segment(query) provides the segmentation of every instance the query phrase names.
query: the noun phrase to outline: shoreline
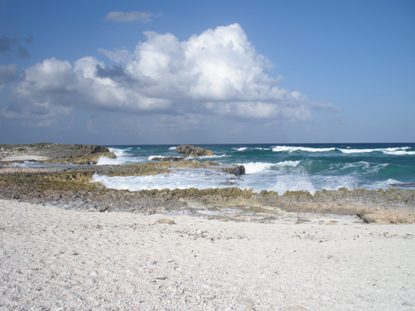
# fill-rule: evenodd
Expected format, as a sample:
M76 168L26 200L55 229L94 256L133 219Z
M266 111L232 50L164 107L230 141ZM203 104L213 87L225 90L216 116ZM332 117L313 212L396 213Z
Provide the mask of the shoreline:
M394 189L388 190L349 190L345 189L317 191L314 195L304 191L286 192L283 196L271 191L257 192L235 188L209 189L144 190L135 192L124 190L115 190L106 188L99 183L92 182L92 177L95 172L100 170L105 173L120 176L127 174L146 175L169 171L176 162L162 162L156 163L139 164L122 166L95 166L91 165L74 168L0 168L0 199L14 199L31 203L41 203L50 204L68 209L79 209L101 211L125 211L144 214L177 212L182 213L197 214L204 210L209 211L220 211L226 208L239 211L235 214L252 213L261 213L273 217L281 213L294 212L347 215L357 216L364 221L370 223L415 223L415 190ZM197 168L201 164L197 162L179 162L180 164Z
M0 248L0 277L5 281L0 284L2 295L0 308L11 309L18 307L41 309L86 309L90 308L129 309L133 308L182 310L190 308L194 310L218 309L253 310L349 310L411 310L415 305L413 282L415 275L415 225L384 225L357 223L350 216L317 216L309 223L280 220L269 223L230 221L182 215L146 215L118 212L106 213L66 210L48 205L38 205L0 199L0 235L2 242Z
M93 165L103 156L117 156L107 147L91 145L64 145L43 143L30 145L1 145L0 164L0 199L14 199L31 203L50 204L68 209L93 210L102 212L107 211L125 211L144 214L159 213L217 214L219 216L258 214L264 215L270 219L286 213L304 213L350 215L368 223L415 223L415 190L407 189L367 190L363 189L349 190L342 188L338 190L318 190L314 193L303 191L288 191L281 195L274 191L263 191L245 190L235 187L231 182L230 187L201 189L192 188L169 190L142 190L138 191L118 190L105 187L105 178L97 181L96 175L110 178L164 176L183 169L203 173L205 169L212 173L228 176L232 179L236 179L245 174L245 166L226 164L211 161L201 161L185 158L189 156L210 155L214 152L196 146L184 145L175 147L184 157L162 157L158 160L141 163L117 165ZM3 159L20 159L24 157L42 157L47 159L42 167L18 167ZM231 209L234 213L228 213L225 209Z

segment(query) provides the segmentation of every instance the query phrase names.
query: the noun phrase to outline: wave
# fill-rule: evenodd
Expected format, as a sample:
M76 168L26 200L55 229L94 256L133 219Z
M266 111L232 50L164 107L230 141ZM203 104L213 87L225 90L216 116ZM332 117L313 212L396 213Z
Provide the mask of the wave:
M389 155L415 155L415 151L395 150L397 151L383 151L384 154Z
M381 152L387 155L415 155L415 151L407 151L412 148L407 146L401 147L375 148L338 148L332 147L320 148L314 147L292 146L275 146L271 148L273 152L299 152L297 151L306 152L314 152L312 153L321 152L326 152L339 151L342 153L347 154L364 153Z
M132 150L131 146L130 148L125 149L113 148L107 148L116 155L116 158L114 159L102 156L99 158L96 165L122 165L128 163L136 163L143 162L142 158L135 157L131 157L127 152L128 150ZM136 147L136 149L141 149L137 147Z
M237 148L231 148L234 150L240 152L244 151L248 149L248 147L239 147Z
M350 190L354 189L359 188L359 184L358 180L354 176L348 175L343 176L303 175L281 175L283 176L278 176L276 184L270 189L281 195L288 191L306 191L313 195L314 195L316 191L323 189L328 190L338 190L341 188L346 188Z
M382 169L390 165L387 163L381 163L375 164L365 161L358 161L360 162L347 163L343 164L337 163L339 164L332 164L330 168L334 170L334 171L337 169L341 170L356 169L362 169L366 174L373 173L377 173ZM340 167L338 166L343 165Z
M242 163L239 165L243 165L245 168L245 173L248 174L254 174L262 172L266 170L268 170L274 165L273 163L257 162L251 162L247 163Z
M270 148L256 147L255 146L254 150L267 150L267 151L272 149Z
M275 164L274 166L281 167L297 167L300 163L300 161L292 161L288 160L286 161L282 161Z
M283 161L275 163L263 162L256 162L240 163L237 165L243 165L245 168L245 173L248 174L255 174L269 170L270 170L274 167L282 168L285 167L297 167L300 163L300 161L292 161L286 160L288 161Z
M172 146L172 147L167 148L170 150L176 151L176 146Z
M346 154L360 153L364 153L381 152L387 155L415 155L415 151L408 151L406 150L411 149L411 147L406 146L404 147L399 147L379 148L371 148L373 149L366 148L359 149L343 148L339 148L338 150L343 153Z
M327 152L334 151L337 149L333 147L327 148L320 148L295 146L274 146L276 147L272 147L272 151L275 152L294 152L298 151L309 152Z

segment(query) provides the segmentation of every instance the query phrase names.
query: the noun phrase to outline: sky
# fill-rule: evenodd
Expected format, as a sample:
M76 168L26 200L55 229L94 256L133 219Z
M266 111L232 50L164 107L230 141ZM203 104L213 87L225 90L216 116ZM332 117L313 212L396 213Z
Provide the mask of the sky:
M338 0L246 1L242 0L216 1L109 1L96 0L82 1L44 1L0 0L0 143L31 143L38 142L112 144L237 143L319 143L342 142L415 142L415 0L378 1Z

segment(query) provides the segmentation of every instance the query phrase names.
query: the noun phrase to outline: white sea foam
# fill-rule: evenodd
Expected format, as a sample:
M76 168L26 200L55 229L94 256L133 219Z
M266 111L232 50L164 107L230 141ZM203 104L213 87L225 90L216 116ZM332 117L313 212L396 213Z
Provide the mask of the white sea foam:
M354 169L359 169L359 168L364 170L366 174L371 173L377 173L382 169L390 165L387 163L381 163L375 164L365 161L358 161L360 162L347 163L343 164L339 163L335 164L331 167L334 171L337 169L343 170Z
M237 165L243 165L245 168L245 173L248 174L255 174L263 172L271 169L274 167L280 168L289 167L297 167L300 163L300 161L292 161L286 160L288 161L283 161L275 163L265 162L256 162L240 163Z
M329 152L337 150L345 154L347 154L381 152L387 155L415 155L415 151L407 151L412 148L407 146L401 147L375 148L337 148L333 147L321 148L312 147L294 146L276 146L272 148L272 151L277 152L294 152L298 151L307 152Z
M386 150L382 152L387 155L415 155L415 151L410 151L400 150L390 151Z
M339 148L338 150L346 154L360 153L364 153L381 152L387 155L415 155L415 151L406 151L411 148L407 146L404 147L399 147L379 148L371 148L373 149L367 148L356 149L346 148Z
M176 146L172 146L172 147L167 148L170 150L176 151L174 150L176 150Z
M106 187L111 189L137 191L155 189L184 189L195 188L199 189L218 188L230 187L237 186L237 177L235 176L218 171L198 169L199 170L181 170L168 174L159 174L148 176L109 176L94 174L92 180L95 182L100 182Z
M151 155L149 156L148 157L149 162L150 161L154 159L155 158L166 158L166 156L158 155Z
M266 148L258 147L253 148L256 150L271 150L271 148Z
M334 151L337 149L335 148L318 148L310 147L292 146L276 146L272 148L272 151L277 152L294 152L298 151L309 152L325 152Z
M131 148L124 149L114 148L109 148L110 152L112 152L116 155L115 159L110 158L101 156L98 160L96 165L120 165L128 163L134 163L141 162L145 161L142 158L134 157L129 156L127 152L129 150L131 150ZM140 149L137 146L136 149Z
M125 155L126 151L124 149L114 148L108 148L110 152L112 152L118 157L123 157Z
M292 161L288 160L286 161L282 161L275 164L274 166L281 167L297 167L300 163L300 161Z
M353 176L349 175L342 176L304 175L293 175L282 175L277 177L277 183L273 186L271 190L278 192L279 194L283 194L288 191L306 191L313 194L318 190L322 189L331 190L337 190L341 188L353 189L358 188L359 184L357 179Z
M235 150L239 152L242 152L248 149L247 147L241 147L237 148L233 148L231 149Z
M402 182L399 181L391 178L386 180L374 182L366 186L367 189L387 189L391 187L393 185L398 185L402 183Z
M126 162L125 158L126 152L125 154L125 150L116 148L108 148L110 152L114 153L116 156L116 158L114 159L102 156L99 158L96 165L118 165L123 164Z
M360 153L370 153L376 151L378 151L378 149L347 149L339 148L338 150L342 152L343 153L347 154Z
M273 190L280 194L283 194L288 191L307 191L314 195L316 189L309 177L310 176L296 175L281 175L283 176L278 176L276 184L273 186L272 190Z
M273 163L259 162L251 162L247 163L241 163L238 165L243 165L245 168L245 173L248 174L255 174L268 170L274 165Z

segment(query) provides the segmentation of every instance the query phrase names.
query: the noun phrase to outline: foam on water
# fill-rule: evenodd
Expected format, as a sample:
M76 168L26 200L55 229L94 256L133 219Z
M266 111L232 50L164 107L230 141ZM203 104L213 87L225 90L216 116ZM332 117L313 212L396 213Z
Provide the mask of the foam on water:
M150 155L152 156L148 156L148 160L151 161L156 158L165 158L168 156L156 155Z
M272 148L273 153L274 152L294 152L298 151L309 152L325 152L334 151L337 149L335 148L329 147L331 148L319 148L311 147L291 146L276 146Z
M279 167L296 167L300 164L300 160L296 161L286 160L288 161L282 161L275 164L274 166Z
M256 174L263 171L268 170L274 165L273 163L255 162L250 162L248 163L240 163L241 166L242 164L245 168L245 173L248 174Z
M131 176L113 177L102 175L94 174L92 178L93 182L101 182L105 187L118 190L128 190L133 191L157 189L184 189L195 188L199 189L218 188L231 187L237 185L237 177L233 175L228 174L218 171L205 169L190 170L181 170L168 174L159 174L147 176Z
M110 158L101 156L98 160L96 165L120 165L130 163L135 163L144 162L144 159L142 158L137 157L133 157L129 155L128 151L131 151L131 148L122 149L118 148L107 148L116 155L115 159ZM141 149L138 147L136 147L136 149Z
M325 189L333 190L343 187L351 189L359 188L378 189L384 189L392 187L413 187L415 183L415 144L396 145L388 144L324 144L296 146L286 145L211 145L206 147L216 152L214 156L193 157L197 160L211 159L225 165L244 164L246 174L238 177L221 172L201 169L176 171L168 175L117 177L95 176L96 180L100 179L109 187L119 189L139 190L143 189L208 188L238 187L242 189L250 189L254 191L273 190L282 193L286 191L304 190L313 193L318 190ZM117 155L117 159L100 159L99 164L119 164L150 161L156 157L166 157L175 155L175 146L151 145L153 146L142 146L140 151L134 146L110 148Z
M240 152L244 151L248 149L247 147L241 147L237 148L232 148L232 149L237 151Z
M237 165L243 165L245 168L245 173L248 174L255 174L270 170L274 168L284 168L289 167L293 168L297 167L300 163L300 161L292 161L286 160L288 161L283 161L275 163L265 162L256 162L240 163Z
M406 151L411 148L407 146L403 147L399 147L379 148L362 148L358 149L344 148L339 148L338 150L345 154L364 153L381 152L387 155L415 155L415 151Z

